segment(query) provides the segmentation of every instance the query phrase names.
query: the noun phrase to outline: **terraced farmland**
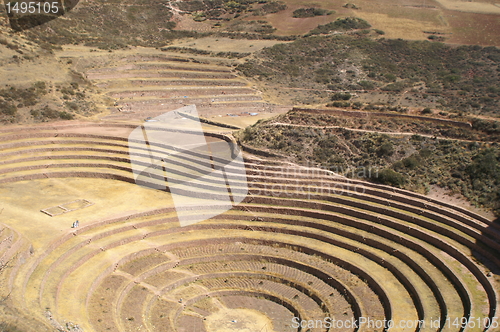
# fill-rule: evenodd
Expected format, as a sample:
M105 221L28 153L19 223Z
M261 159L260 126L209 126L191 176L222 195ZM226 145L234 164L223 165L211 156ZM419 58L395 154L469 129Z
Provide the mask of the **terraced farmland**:
M107 95L115 100L115 107L112 114L106 118L115 120L135 118L139 116L148 117L153 117L186 105L196 104L200 115L209 117L219 114L269 111L275 106L262 100L261 93L251 87L249 83L236 76L228 66L209 64L205 61L192 58L164 55L149 55L127 56L113 66L92 69L87 72L87 78L101 88L105 90ZM211 59L210 63L216 62L217 58Z
M346 179L319 169L306 168L245 154L245 162L249 194L241 204L211 219L186 227L179 227L176 211L166 192L135 186L128 153L144 154L143 148L127 141L128 134L136 125L105 123L28 126L21 132L11 129L0 130L0 192L3 202L0 250L1 262L9 262L2 275L13 306L54 328L70 322L87 331L308 331L329 331L327 325L298 327L295 322L317 322L329 317L343 323L368 318L374 321L392 320L396 325L388 331L485 331L484 325L464 328L452 323L463 316L480 323L498 319L500 226L467 210L398 189ZM42 213L41 209L72 201L77 198L86 199L94 205L52 217ZM196 196L199 190L217 190L209 177L205 183L197 184L185 196ZM356 327L331 328L336 331L385 331L383 327L363 325ZM187 154L178 159L196 169L198 157ZM183 212L194 217L218 206L213 205ZM223 134L206 132L206 137L213 141L231 140ZM73 219L80 219L80 228L70 228ZM422 320L426 323L418 327L417 320Z

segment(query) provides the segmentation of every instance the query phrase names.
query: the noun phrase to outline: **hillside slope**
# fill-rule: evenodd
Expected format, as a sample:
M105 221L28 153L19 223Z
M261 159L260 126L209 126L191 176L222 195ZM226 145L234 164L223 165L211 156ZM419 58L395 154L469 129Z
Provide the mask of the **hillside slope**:
M245 76L256 78L262 89L266 88L277 97L298 104L318 104L334 101L332 106L374 109L384 106L421 107L439 108L455 113L499 115L500 93L497 83L500 79L500 50L496 47L464 46L451 46L438 42L377 39L369 37L364 33L357 33L348 35L316 36L300 39L288 44L279 44L261 51L256 56L238 67ZM334 94L347 91L351 94Z
M500 147L498 141L498 134L476 128L462 129L457 124L433 123L429 121L419 121L393 116L378 117L374 116L349 118L326 111L314 114L297 111L292 111L273 119L263 120L240 132L240 139L244 144L286 156L290 161L312 166L318 166L351 178L359 178L427 194L433 186L443 188L451 194L461 194L476 206L484 206L500 214Z

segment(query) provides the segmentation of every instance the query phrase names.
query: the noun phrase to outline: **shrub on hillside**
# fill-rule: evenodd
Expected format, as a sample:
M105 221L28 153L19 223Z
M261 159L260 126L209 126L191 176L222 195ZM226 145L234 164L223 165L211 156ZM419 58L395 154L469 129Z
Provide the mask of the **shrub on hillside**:
M5 115L11 116L15 115L17 111L17 107L14 105L10 103L3 101L0 100L0 113L4 114Z
M329 15L334 14L334 11L330 11L323 9L310 7L312 8L300 8L294 11L292 16L295 18L305 18L318 16Z
M384 169L378 174L378 178L374 178L372 179L382 184L390 185L393 186L400 187L405 183L405 179L403 175L391 169Z
M500 134L500 122L496 121L485 120L475 118L472 122L472 127L477 130L483 131L489 134Z
M475 197L479 203L487 206L491 206L496 213L500 215L500 155L496 149L492 148L488 148L480 152L473 157L471 163L465 167L465 171L469 177L474 190L477 196Z
M401 92L405 88L405 84L402 82L394 82L396 83L391 83L381 88L384 91L397 92Z
M441 42L445 41L445 37L441 36L431 35L427 37L430 40L437 42Z
M361 8L352 3L346 3L346 4L341 7L355 9L359 9Z
M392 156L394 152L394 147L392 143L390 142L384 142L377 150L377 154L379 157Z
M365 80L363 80L357 83L364 89L367 90L371 90L375 88L375 84L373 82Z
M21 102L27 106L31 106L36 104L38 99L38 94L37 89L33 87L26 89L20 89L13 87L8 88L0 90L0 96L5 98L7 100L15 100Z
M277 13L278 12L286 9L287 7L285 3L281 1L272 1L263 5L260 11L261 11L261 14L273 13Z
M248 77L253 77L257 76L266 77L273 74L268 70L268 69L258 64L254 61L249 61L239 65L235 68L239 71L244 75Z
M59 111L59 117L64 120L70 120L74 119L74 115L65 111L61 111L60 113Z
M413 169L418 167L421 165L421 161L418 155L413 155L403 159L402 162L405 168Z
M358 29L367 29L372 26L366 21L360 18L352 17L348 17L346 18L339 18L335 21L324 25L318 25L318 27L310 31L308 35L312 35L325 34L329 33L333 31L344 31Z
M331 96L331 100L333 101L342 100L348 100L352 97L350 93L344 93L338 92Z
M195 0L191 0L193 1L179 1L174 3L175 7L176 5L180 10L184 11L193 12L200 11L206 9L206 8L205 4L201 1Z
M45 106L42 110L41 115L46 118L53 119L59 118L59 112L47 106Z
M473 157L473 162L466 167L466 171L473 180L478 179L485 179L496 180L500 182L500 156L497 156L494 149L488 149Z

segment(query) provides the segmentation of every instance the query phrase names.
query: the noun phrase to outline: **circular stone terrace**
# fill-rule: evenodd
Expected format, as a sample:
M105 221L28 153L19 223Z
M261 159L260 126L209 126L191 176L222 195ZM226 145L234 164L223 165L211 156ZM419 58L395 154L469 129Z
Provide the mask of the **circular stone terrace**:
M135 126L124 124L69 124L27 127L23 132L6 129L0 130L0 194L2 201L0 257L11 266L2 273L13 304L24 313L52 325L78 324L84 331L307 331L293 322L323 321L326 317L343 322L368 318L377 321L427 321L426 325L409 329L396 326L389 331L462 331L459 327L447 325L446 320L464 317L485 320L498 318L498 267L500 263L500 226L472 212L413 193L389 187L339 177L322 170L301 167L245 154L244 159L249 193L243 202L223 214L190 226L180 227L169 192L135 186L128 151L143 153L142 147L127 143L126 135ZM39 210L85 198L92 205L50 217ZM192 187L194 196L199 189L209 190L214 184L209 177ZM217 207L204 206L184 213L194 217ZM364 325L357 328L339 328L334 331L373 331L378 329ZM197 158L185 155L181 160L196 168ZM213 140L227 139L221 134L206 134ZM329 331L325 326L314 326L310 331ZM79 228L70 228L77 218L80 223ZM464 331L481 331L485 328L469 328ZM430 327L430 320L438 320L435 327Z

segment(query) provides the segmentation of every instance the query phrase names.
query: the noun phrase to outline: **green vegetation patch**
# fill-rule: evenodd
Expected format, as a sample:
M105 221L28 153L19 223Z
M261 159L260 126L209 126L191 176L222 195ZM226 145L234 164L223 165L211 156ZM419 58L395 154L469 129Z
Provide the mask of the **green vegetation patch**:
M295 18L305 18L319 16L327 15L331 15L335 13L334 11L329 11L324 9L311 7L312 8L300 8L294 11L292 16Z
M272 13L277 13L286 9L287 9L287 5L282 1L272 1L265 3L261 8L254 11L254 15L264 15Z
M17 112L17 107L12 103L7 102L2 100L0 100L0 113L7 116L14 116Z
M44 122L61 119L66 120L70 120L74 119L76 114L84 116L90 116L98 111L93 100L88 96L89 88L88 83L77 72L72 72L74 81L70 83L53 85L42 81L36 82L27 88L11 86L0 90L0 122L7 123L15 123L20 121L37 122Z
M21 88L11 87L0 90L0 97L4 98L6 101L22 103L23 106L30 106L34 105L38 102L39 98L47 93L45 82L37 82L32 86L28 88Z
M44 106L42 109L38 110L31 110L30 113L34 119L40 122L43 122L49 120L47 119L54 120L59 119L70 120L74 119L74 115L65 111L57 111L53 109L48 106Z
M367 29L372 26L366 21L360 18L354 17L348 17L346 18L339 18L335 21L324 25L318 25L318 27L310 31L308 35L328 34L335 31L345 31L357 29Z
M286 4L281 1L269 1L271 2L252 0L193 0L191 1L179 1L173 2L173 5L182 11L190 13L196 13L198 20L202 20L201 17L208 19L218 19L222 16L226 16L229 14L235 14L234 18L244 13L253 11L257 15L264 15L268 13L275 13L286 8ZM265 3L260 9L254 9L253 5L258 3Z
M341 7L353 9L362 9L356 5L352 3L346 3L346 4Z
M10 87L2 89L0 89L0 122L15 122L18 114L18 109L24 107L33 106L40 102L41 97L47 94L47 87L45 82L40 81L35 83L29 88Z

